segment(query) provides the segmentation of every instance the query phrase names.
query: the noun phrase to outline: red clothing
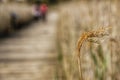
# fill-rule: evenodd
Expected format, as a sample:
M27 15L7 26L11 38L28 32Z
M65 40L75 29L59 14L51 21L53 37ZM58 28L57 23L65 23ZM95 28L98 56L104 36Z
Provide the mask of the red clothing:
M42 14L45 14L47 12L48 8L46 4L42 4L40 7L40 10Z

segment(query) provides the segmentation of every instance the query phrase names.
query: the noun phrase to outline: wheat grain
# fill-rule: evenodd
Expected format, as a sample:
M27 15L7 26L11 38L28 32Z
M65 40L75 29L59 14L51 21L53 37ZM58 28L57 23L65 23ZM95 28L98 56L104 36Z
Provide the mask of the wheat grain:
M83 78L81 66L81 52L80 54L82 46L85 41L89 38L98 37L99 38L100 37L104 37L102 36L108 35L108 34L107 30L111 28L112 27L104 27L106 28L101 28L97 30L91 31L86 32L82 34L78 41L77 46L77 50L78 64L79 71L80 77L79 75L80 79L81 80L83 80Z

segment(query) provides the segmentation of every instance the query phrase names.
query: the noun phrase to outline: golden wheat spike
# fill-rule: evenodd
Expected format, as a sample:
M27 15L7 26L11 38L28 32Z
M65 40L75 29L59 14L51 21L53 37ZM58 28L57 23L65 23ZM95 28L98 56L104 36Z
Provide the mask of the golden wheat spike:
M101 28L97 30L86 32L82 34L78 41L77 46L77 52L78 60L78 64L80 76L80 80L83 80L82 72L81 65L81 57L80 59L81 55L81 52L80 54L82 46L85 41L89 38L96 37L102 37L108 34L107 31L107 30L111 28L112 27L103 27L105 28Z

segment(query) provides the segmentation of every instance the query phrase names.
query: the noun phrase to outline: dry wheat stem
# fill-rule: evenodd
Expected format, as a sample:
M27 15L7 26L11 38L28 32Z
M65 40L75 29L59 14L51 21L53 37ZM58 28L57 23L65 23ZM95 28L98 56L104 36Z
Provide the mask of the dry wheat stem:
M83 78L81 66L81 52L80 54L82 46L85 41L89 38L96 37L102 37L106 35L108 35L108 33L106 31L110 28L112 27L104 27L106 28L101 28L97 30L93 31L86 32L82 34L78 41L77 46L77 52L78 62L79 72L80 76L80 80L85 80Z

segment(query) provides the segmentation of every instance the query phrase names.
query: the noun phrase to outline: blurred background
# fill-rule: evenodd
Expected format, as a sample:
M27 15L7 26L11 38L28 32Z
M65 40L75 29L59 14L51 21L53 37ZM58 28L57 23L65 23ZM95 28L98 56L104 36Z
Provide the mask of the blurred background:
M120 5L120 0L0 0L0 80L120 80L120 31L119 33L120 27L120 17L119 11ZM85 40L81 48L80 54L81 60L81 70L79 73L79 68L77 62L78 57L76 52L78 40L83 34L85 32L94 31L92 30L98 31L102 28L106 28L110 26L110 29L105 31L107 34L106 36L102 35L101 37L95 37ZM82 73L83 79L80 79L80 73Z

